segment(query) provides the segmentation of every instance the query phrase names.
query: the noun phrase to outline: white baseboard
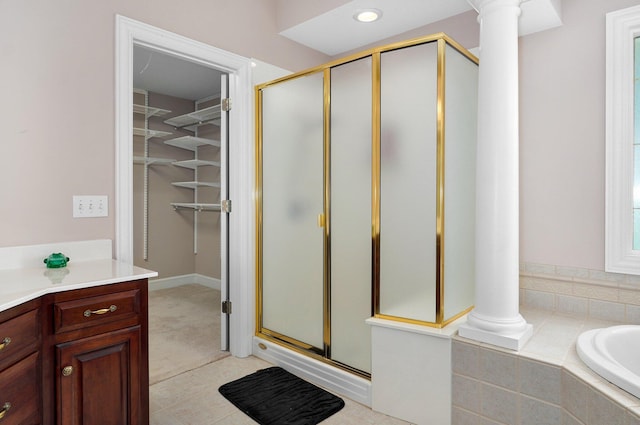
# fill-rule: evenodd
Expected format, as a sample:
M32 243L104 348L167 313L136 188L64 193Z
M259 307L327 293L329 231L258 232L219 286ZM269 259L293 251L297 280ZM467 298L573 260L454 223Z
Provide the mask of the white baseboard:
M220 290L221 288L221 283L220 279L214 278L199 274L194 273L190 274L170 277L167 278L155 279L149 281L149 289L150 291L175 287L194 283L209 287L210 288Z
M328 390L370 407L371 403L371 382L365 379L322 362L305 356L258 337L253 337L253 355L270 363L281 367L296 375Z

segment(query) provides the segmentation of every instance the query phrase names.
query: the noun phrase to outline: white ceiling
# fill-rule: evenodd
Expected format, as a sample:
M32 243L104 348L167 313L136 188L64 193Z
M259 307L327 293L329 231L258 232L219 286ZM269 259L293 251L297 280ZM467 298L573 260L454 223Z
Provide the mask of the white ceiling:
M389 37L472 9L467 0L353 0L341 6L285 30L281 34L299 43L333 56ZM196 100L220 93L220 71L197 64L140 46L135 44L133 58L133 85L137 88L185 99ZM352 18L356 10L372 7L383 11L382 19L377 22L368 24L358 22Z
M479 0L351 0L333 9L282 30L280 34L302 44L331 56L335 56L432 23L460 14L473 9L472 4L478 5ZM562 25L561 12L561 0L524 0L521 5L521 15L519 21L519 35L522 36L556 27ZM353 17L358 10L371 8L380 9L383 13L381 20L371 23L357 22Z
M428 24L439 21L472 9L467 0L353 0L341 6L284 30L280 34L297 42L331 56L337 55ZM383 11L382 18L372 23L363 23L356 21L353 17L357 10L373 8Z
M140 46L134 44L133 63L133 87L184 99L195 100L220 94L220 71Z

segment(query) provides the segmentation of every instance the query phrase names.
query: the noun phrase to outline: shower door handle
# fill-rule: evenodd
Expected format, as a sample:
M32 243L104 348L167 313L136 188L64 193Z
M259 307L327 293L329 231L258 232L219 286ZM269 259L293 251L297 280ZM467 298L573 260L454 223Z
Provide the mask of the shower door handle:
M317 217L317 223L318 227L323 228L325 227L325 216L323 213L319 213Z

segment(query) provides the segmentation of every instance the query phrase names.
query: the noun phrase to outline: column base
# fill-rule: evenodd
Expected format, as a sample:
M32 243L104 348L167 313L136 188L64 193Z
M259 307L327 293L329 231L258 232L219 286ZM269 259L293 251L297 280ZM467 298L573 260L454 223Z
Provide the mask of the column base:
M499 333L477 328L467 323L460 325L458 332L460 336L482 342L508 349L519 351L530 338L533 332L533 328L531 324L525 324L524 329L511 333Z

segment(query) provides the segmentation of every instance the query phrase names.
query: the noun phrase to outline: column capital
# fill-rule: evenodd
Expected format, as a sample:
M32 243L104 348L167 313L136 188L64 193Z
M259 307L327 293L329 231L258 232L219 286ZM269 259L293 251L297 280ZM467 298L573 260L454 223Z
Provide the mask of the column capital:
M480 16L486 14L491 11L506 8L514 7L519 9L520 5L524 2L529 0L467 0L470 5L478 12Z

